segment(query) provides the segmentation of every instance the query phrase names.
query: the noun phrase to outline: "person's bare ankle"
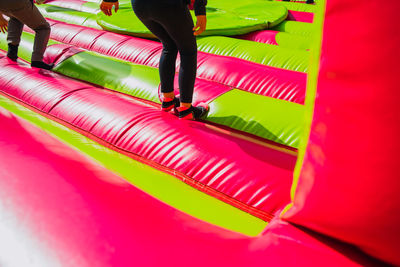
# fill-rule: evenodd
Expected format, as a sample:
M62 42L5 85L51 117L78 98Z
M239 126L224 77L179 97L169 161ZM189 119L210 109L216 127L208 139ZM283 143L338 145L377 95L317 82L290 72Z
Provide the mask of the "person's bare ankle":
M192 105L191 103L185 103L181 102L180 105L182 107L190 108Z
M174 92L170 92L168 93L162 93L164 99L165 98L174 99L175 97Z

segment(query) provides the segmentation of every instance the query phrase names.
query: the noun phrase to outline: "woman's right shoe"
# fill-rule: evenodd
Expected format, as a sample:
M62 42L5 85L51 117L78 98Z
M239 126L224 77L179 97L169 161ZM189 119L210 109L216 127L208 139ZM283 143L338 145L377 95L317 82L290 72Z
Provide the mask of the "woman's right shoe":
M8 44L8 48L7 55L8 58L13 61L17 61L18 57L18 45L16 45Z
M161 107L162 111L168 112L175 108L175 109L180 106L180 102L178 98L165 98L161 97Z
M208 111L208 106L204 104L205 105L201 105L194 107L195 106L187 107L179 107L177 108L178 114L179 119L190 120L197 120L205 116Z

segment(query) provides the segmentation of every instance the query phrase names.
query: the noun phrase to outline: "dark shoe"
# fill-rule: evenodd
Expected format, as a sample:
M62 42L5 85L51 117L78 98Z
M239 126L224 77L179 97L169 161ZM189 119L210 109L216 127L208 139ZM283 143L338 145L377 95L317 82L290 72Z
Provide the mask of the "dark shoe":
M53 63L49 64L47 64L41 61L32 61L31 63L31 67L39 68L47 70L51 70L54 66L54 64Z
M177 107L179 119L192 120L197 120L205 116L208 111L208 106L206 105L200 105L195 107L193 106L189 107L191 108L183 107Z
M174 107L175 109L178 108L180 106L180 102L178 98L174 97L176 98L161 98L162 105L161 106L162 111L170 112Z
M18 55L18 45L16 45L8 44L8 49L7 56L10 60L15 61L17 61Z
M314 4L314 0L307 0L306 3L309 4Z

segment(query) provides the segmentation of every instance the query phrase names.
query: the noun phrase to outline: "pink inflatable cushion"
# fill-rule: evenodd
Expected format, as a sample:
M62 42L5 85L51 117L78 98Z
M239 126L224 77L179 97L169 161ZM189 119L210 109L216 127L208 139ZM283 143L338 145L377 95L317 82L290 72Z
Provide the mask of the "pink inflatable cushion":
M326 16L323 35L321 62L311 133L300 177L294 199L294 207L284 216L290 221L355 245L374 256L396 265L400 265L399 243L400 233L399 163L400 139L400 116L398 100L400 96L399 86L398 59L397 55L400 44L400 35L393 35L392 29L387 25L398 25L397 9L392 8L399 3L395 0L383 4L378 0L372 0L361 4L341 0L327 1ZM337 33L337 29L344 27L348 30ZM351 19L352 27L345 26Z
M289 224L277 221L272 222L265 233L260 237L250 238L211 225L175 210L141 191L79 152L32 125L0 107L0 123L2 127L0 134L0 169L7 179L0 179L0 229L4 230L0 243L4 253L0 253L0 261L11 266L28 266L32 264L39 266L130 266L234 266L260 266L260 263L267 262L272 266L370 266L374 263L350 248L302 231ZM18 252L18 257L13 253Z
M2 60L0 71L0 87L3 92L40 110L61 122L117 150L153 166L174 174L179 178L201 190L265 220L270 220L274 214L289 202L289 192L296 156L290 153L276 150L216 131L200 122L180 121L173 115L161 112L157 108L114 92L93 87L44 71L35 71L15 65L8 65L7 60Z

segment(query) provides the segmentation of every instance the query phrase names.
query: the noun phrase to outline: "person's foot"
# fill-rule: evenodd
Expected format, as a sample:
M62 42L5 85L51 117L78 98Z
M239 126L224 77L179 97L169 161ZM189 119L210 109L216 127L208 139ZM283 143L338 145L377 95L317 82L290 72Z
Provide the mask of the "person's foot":
M169 112L170 111L174 108L176 109L177 108L180 106L180 102L178 98L174 97L175 98L170 98L162 97L161 100L162 104L161 105L162 112L163 111Z
M32 61L31 63L31 67L39 68L47 70L51 70L54 66L54 65L52 62L51 64L47 64L42 61Z
M16 45L8 44L8 48L7 55L8 58L13 61L17 61L18 55L18 45Z
M177 108L178 114L179 119L193 120L197 120L205 116L208 111L208 106L206 105L201 105L194 107L195 106L185 107L179 107Z

